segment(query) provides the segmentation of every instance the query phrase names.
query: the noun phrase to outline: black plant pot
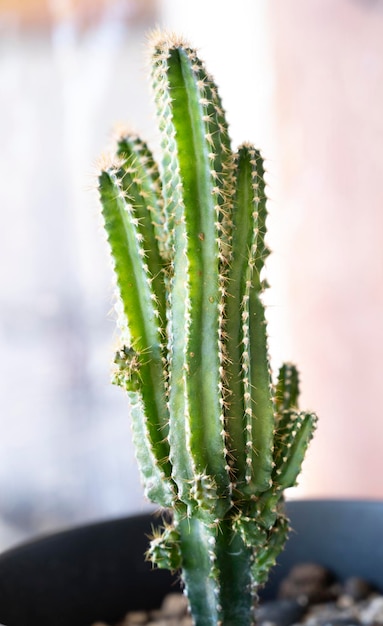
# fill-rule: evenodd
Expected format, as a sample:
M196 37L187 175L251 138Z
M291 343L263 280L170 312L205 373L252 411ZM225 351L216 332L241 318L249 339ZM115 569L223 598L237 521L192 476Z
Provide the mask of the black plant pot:
M82 527L50 536L8 551L0 556L0 623L9 626L88 626L95 620L117 621L129 610L149 609L159 606L165 594L180 587L177 579L165 571L153 570L144 557L152 527L160 523L157 517L142 515ZM287 507L293 531L262 595L266 599L273 597L280 581L295 562L316 562L330 568L339 579L343 580L349 576L361 576L377 587L383 590L383 503L371 501L305 501L288 502Z

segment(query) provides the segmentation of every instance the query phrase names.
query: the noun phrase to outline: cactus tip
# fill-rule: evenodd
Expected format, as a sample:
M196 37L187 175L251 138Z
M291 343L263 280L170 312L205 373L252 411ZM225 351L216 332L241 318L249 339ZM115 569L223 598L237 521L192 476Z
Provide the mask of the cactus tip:
M148 33L148 40L149 48L150 52L155 51L167 52L171 49L178 48L191 48L190 44L187 39L178 33L175 33L171 31L164 30L160 28L157 28Z
M127 124L122 122L117 122L119 123L114 124L112 131L112 140L114 144L115 144L127 137L138 140L138 134L135 129L131 126Z
M113 170L117 170L121 168L123 164L123 159L113 152L109 151L105 151L107 152L102 153L95 162L95 167L99 173L105 172Z

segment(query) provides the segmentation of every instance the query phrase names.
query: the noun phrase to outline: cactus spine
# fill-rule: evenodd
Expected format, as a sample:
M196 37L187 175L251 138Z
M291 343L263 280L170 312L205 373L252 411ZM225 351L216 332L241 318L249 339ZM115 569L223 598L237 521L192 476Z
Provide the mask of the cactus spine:
M130 398L134 441L146 495L160 506L173 509L173 521L153 537L148 555L159 566L181 571L196 626L234 625L249 626L254 623L253 608L257 587L263 583L286 539L289 525L283 511L283 489L294 485L316 422L314 414L298 411L298 376L295 366L284 364L273 386L268 357L265 315L262 294L267 284L260 278L269 251L265 243L266 225L266 204L263 161L258 151L247 143L232 153L226 119L215 83L193 49L176 37L158 33L153 41L152 78L162 140L162 162L159 170L146 144L131 133L119 139L116 157L100 172L99 183L105 226L110 244L127 331L126 344L116 353L114 381L125 388Z

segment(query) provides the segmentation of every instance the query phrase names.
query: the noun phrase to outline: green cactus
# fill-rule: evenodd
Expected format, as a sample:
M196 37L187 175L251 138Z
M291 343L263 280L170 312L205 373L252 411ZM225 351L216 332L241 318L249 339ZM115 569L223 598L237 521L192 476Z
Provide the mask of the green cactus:
M276 385L272 380L268 356L265 313L262 297L266 284L261 276L269 251L265 243L266 223L266 202L263 162L259 151L245 143L234 154L231 149L228 128L217 87L193 49L176 37L157 33L152 45L152 78L162 140L162 163L158 168L147 145L131 133L118 141L117 154L101 172L99 183L105 226L113 257L122 313L124 343L115 357L114 381L126 390L130 399L134 442L146 495L157 504L173 511L173 521L154 535L148 555L158 566L181 571L196 626L237 625L253 625L257 587L264 583L287 537L288 523L283 510L283 489L294 485L315 426L315 415L298 410L298 374L293 364L282 366Z

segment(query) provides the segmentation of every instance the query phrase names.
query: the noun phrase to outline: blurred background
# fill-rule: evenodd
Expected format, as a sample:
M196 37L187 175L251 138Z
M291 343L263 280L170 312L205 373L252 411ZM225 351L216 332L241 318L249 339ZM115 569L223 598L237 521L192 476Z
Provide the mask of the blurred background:
M131 444L127 402L121 390L109 385L109 370L115 342L112 271L100 221L96 189L97 159L109 144L115 125L122 122L133 125L155 149L158 144L146 67L145 44L147 32L158 25L185 35L198 49L219 84L230 124L234 145L246 139L261 147L267 161L270 202L269 243L274 252L269 262L270 291L267 295L270 345L275 370L283 359L300 364L303 408L316 409L321 421L294 497L383 497L383 427L379 395L383 385L383 0L195 0L0 0L0 550L37 534L81 523L142 511L150 506L143 498Z

